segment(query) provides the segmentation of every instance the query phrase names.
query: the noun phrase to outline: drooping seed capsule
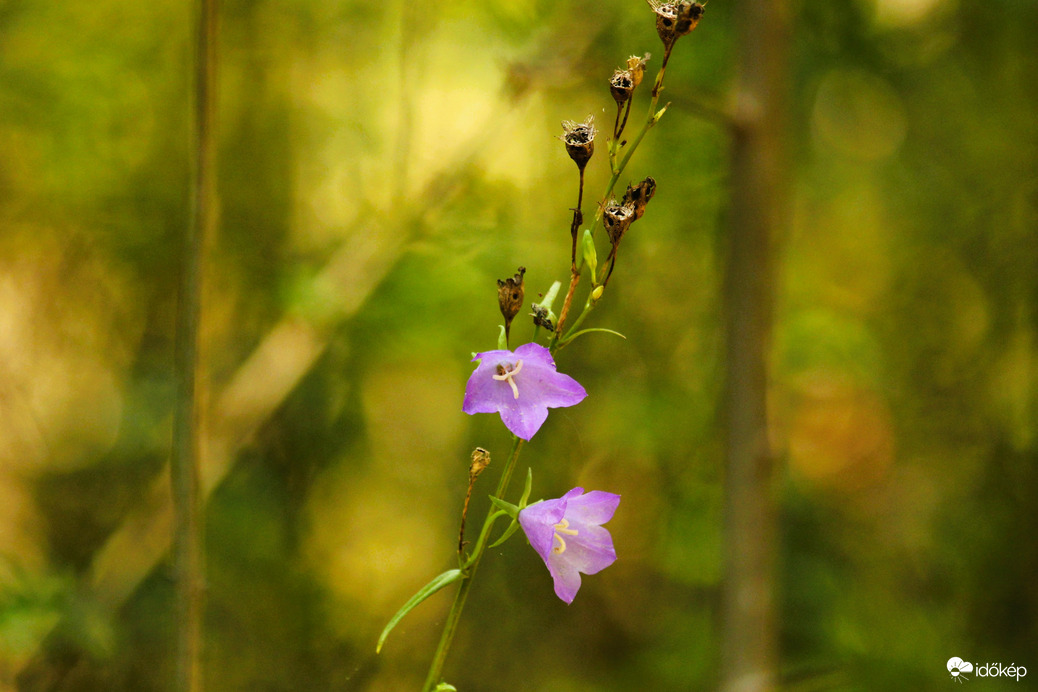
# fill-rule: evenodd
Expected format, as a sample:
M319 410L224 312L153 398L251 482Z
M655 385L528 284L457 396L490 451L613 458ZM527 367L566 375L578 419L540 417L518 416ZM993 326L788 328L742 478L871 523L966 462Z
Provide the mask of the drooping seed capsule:
M522 306L524 298L524 281L525 267L519 267L518 272L514 276L504 280L497 280L498 290L499 306L505 321L506 340L509 332L511 322Z
M633 206L634 212L634 217L632 221L636 221L641 218L644 213L646 206L655 194L656 186L655 180L651 177L647 177L636 186L628 185L621 204Z
M621 105L625 103L632 97L635 87L634 79L630 71L617 69L614 72L610 80L610 90L613 97L617 104Z
M657 32L668 52L677 39L689 33L695 28L705 11L705 7L701 3L684 0L677 2L660 3L656 0L646 0L656 15L656 24Z
M631 205L617 204L614 199L603 211L603 224L614 247L618 245L620 241L634 219L634 207Z
M594 152L594 138L597 132L593 123L593 115L589 115L583 123L576 123L572 121L563 121L564 134L560 138L564 143L568 154L582 172Z

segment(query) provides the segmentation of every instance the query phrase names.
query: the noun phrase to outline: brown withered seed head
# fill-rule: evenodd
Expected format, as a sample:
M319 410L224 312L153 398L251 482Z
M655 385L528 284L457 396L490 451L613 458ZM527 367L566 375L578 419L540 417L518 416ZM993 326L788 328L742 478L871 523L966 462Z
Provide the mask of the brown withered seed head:
M675 29L677 22L677 6L673 3L660 3L653 0L646 0L656 15L656 26L657 32L666 49L672 47L678 36Z
M560 138L564 142L567 152L573 161L577 164L579 169L583 170L594 153L594 139L596 132L593 122L593 115L591 115L582 123L576 123L572 121L563 121L564 134Z
M478 476L490 463L490 453L482 448L478 447L471 453L471 462L469 472L472 479Z
M620 105L627 102L632 96L636 85L635 85L632 73L628 70L624 70L616 69L610 80L610 91L615 101Z
M694 30L705 11L705 7L701 4L697 2L688 2L686 1L677 3L677 22L675 28L677 36L683 36Z
M691 32L697 25L705 10L702 4L685 0L674 2L661 3L656 0L646 0L656 15L656 23L657 33L668 50L678 38Z
M647 63L651 57L651 53L646 53L643 57L633 56L629 57L627 61L627 69L630 73L635 88L637 88L642 81Z
M531 306L533 311L531 314L533 318L533 323L537 326L542 327L550 331L555 331L555 326L550 318L550 314L548 309L534 302Z
M634 212L634 218L632 222L641 218L644 213L647 203L651 200L655 193L656 187L656 182L652 177L648 177L635 186L628 185L621 204L633 206Z
M499 304L502 315L504 316L507 330L512 320L522 307L524 296L524 281L525 267L519 267L518 272L514 276L504 280L497 280Z
M630 204L617 204L615 200L610 202L605 208L603 212L603 224L613 245L618 245L620 241L634 219L634 207Z

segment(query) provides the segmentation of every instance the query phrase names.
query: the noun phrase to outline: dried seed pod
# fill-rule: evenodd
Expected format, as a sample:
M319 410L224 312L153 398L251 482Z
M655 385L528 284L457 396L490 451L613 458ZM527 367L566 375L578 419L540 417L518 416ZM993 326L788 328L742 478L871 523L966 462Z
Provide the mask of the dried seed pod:
M621 105L627 102L632 96L636 85L635 84L632 74L629 70L624 70L616 69L610 80L610 90L613 97L617 104Z
M677 6L677 22L675 28L677 36L683 36L694 30L705 11L705 7L701 4L697 2L686 2L679 2Z
M469 470L470 478L476 478L490 463L490 452L478 446L471 454L471 461Z
M702 4L685 0L674 2L661 3L656 0L646 0L656 15L656 24L657 32L668 52L678 38L691 32L697 25L705 10Z
M629 205L633 207L634 211L634 218L632 222L641 218L644 213L647 203L651 200L655 193L656 187L656 181L651 177L647 177L636 186L628 186L621 203L623 205Z
M547 308L534 302L531 306L533 311L531 315L533 318L533 323L537 326L545 328L548 332L553 332L555 327L551 311Z
M501 312L505 320L506 338L510 328L511 322L522 306L524 298L524 281L525 267L519 267L518 272L507 280L497 280L499 304Z
M656 15L656 26L657 32L667 51L669 51L678 37L675 29L677 22L677 9L674 3L659 3L652 0L646 0Z
M633 205L627 204L617 204L614 199L607 205L603 211L603 224L614 247L618 245L623 236L634 219L634 209Z
M559 138L564 142L568 154L582 172L594 152L594 139L596 132L593 122L593 115L591 115L582 123L576 123L572 121L563 121L564 134Z

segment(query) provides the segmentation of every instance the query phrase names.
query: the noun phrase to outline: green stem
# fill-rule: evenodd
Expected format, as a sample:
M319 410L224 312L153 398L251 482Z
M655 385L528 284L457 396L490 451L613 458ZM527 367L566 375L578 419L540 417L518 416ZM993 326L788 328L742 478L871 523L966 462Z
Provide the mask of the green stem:
M581 313L574 321L567 333L562 337L557 346L556 350L560 349L566 345L572 338L586 317L593 310L594 306L589 297ZM551 352L554 356L555 351Z
M434 689L441 679L443 667L457 628L472 581L486 548L487 538L494 523L503 513L492 506L489 510L473 552L462 567L466 572L447 617L442 634L422 690L428 692ZM512 448L495 493L495 497L502 497L507 489L524 441L520 438L514 436Z

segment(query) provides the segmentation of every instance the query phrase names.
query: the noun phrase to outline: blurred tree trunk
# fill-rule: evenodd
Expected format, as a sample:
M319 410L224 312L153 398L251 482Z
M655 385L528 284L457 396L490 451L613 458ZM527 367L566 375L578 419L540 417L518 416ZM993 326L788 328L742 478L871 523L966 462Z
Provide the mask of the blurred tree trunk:
M214 113L216 0L197 0L195 7L194 95L192 133L192 191L190 220L184 239L176 326L175 365L177 386L171 466L171 486L174 517L172 541L176 576L176 676L174 688L177 692L200 692L202 688L201 651L205 593L204 518L200 485L207 397L206 349L202 339L203 301L207 255L217 222L217 202L215 190L215 154Z
M773 689L776 683L775 546L777 534L773 494L774 476L766 417L767 360L772 318L772 242L784 216L785 203L782 135L788 30L786 3L761 0L746 0L739 4L740 75L736 86L731 159L731 208L725 287L727 373L725 411L727 434L725 518L725 568L722 615L722 691L743 692Z

